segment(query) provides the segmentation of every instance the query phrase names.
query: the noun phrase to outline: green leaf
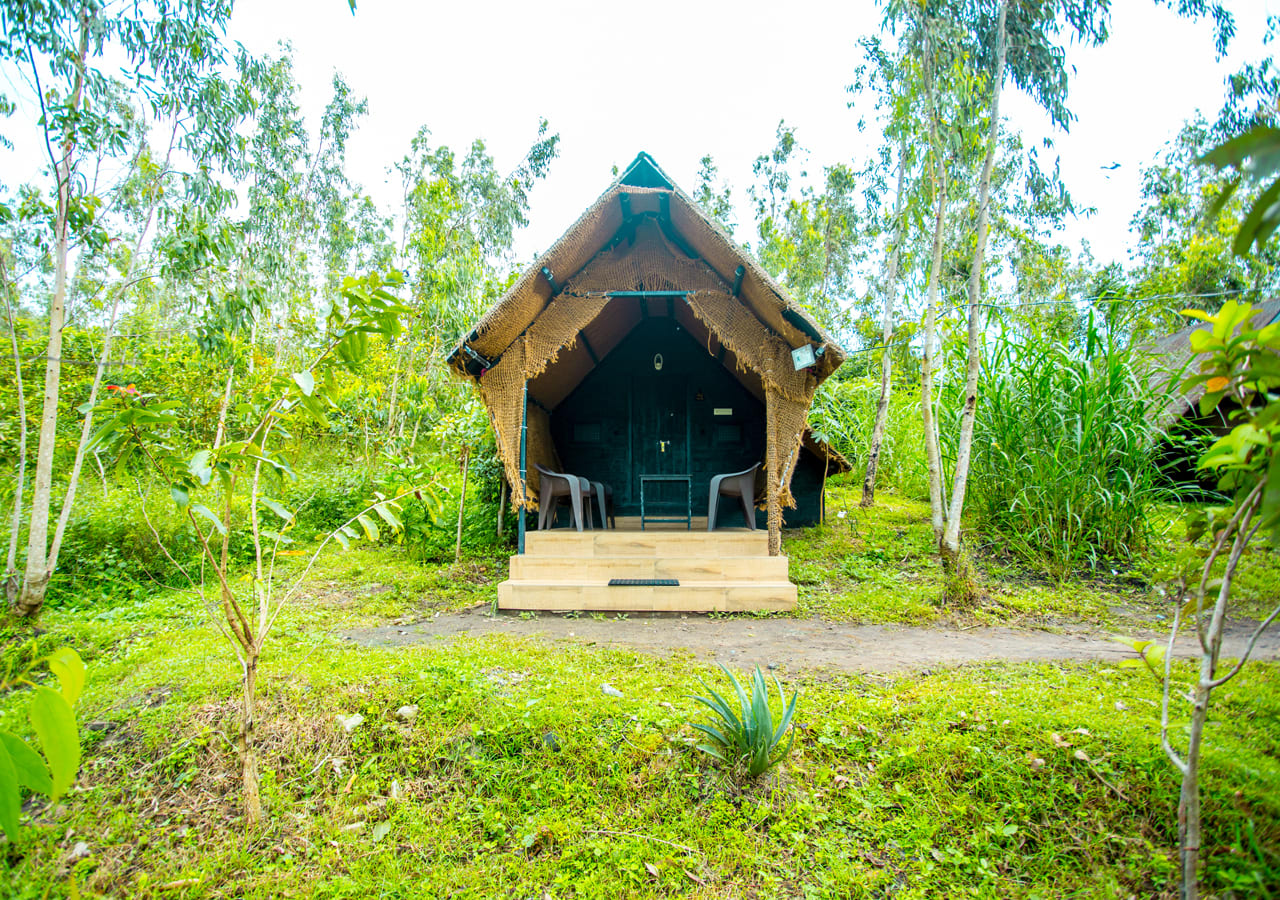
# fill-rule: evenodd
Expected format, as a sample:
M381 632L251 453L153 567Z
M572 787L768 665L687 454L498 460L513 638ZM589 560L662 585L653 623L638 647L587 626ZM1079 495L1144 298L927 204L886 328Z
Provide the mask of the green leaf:
M387 503L380 503L373 507L374 510L383 521L394 531L399 531L402 526L401 520L389 509Z
M191 511L201 516L209 521L218 533L225 536L227 533L227 529L219 518L210 510L202 504L193 504L190 508Z
M85 667L82 660L75 651L68 647L62 647L50 654L47 661L50 669L59 680L62 695L73 708L80 697L85 681Z
M4 744L0 742L0 826L12 844L17 841L19 817L21 809L18 776L15 766Z
M292 376L294 381L305 396L309 397L313 394L315 386L315 377L310 371L296 372Z
M1239 166L1248 158L1280 143L1280 129L1265 127L1258 127L1224 143L1205 154L1198 161L1207 163L1220 169L1229 166Z
M184 508L190 504L190 497L188 488L182 484L175 484L171 486L171 495L175 502L179 508Z
M379 538L379 531L375 522L365 514L360 514L357 518L357 522L362 526L366 538L370 541L377 541Z
M294 513L289 510L277 501L267 497L260 497L259 502L271 510L285 522L290 522L294 517Z
M340 528L332 533L333 538L342 546L344 550L350 550L350 541Z
M49 795L53 789L48 767L34 748L16 736L5 732L0 732L0 747L6 749L16 770L17 784L28 788L40 794Z
M193 455L188 465L188 471L202 486L207 486L213 478L213 470L210 460L212 456L212 450L206 449L199 451Z
M50 802L56 802L74 782L80 763L80 743L74 715L71 707L61 694L46 687L37 687L33 692L29 715L51 773L52 789L50 793Z
M1280 179L1269 186L1255 202L1240 225L1232 249L1236 255L1242 256L1248 253L1250 245L1256 241L1259 249L1276 227L1275 222L1277 214L1275 208L1280 199Z
M118 415L112 417L102 424L92 437L86 447L87 450L91 451L105 442L107 438L120 429L122 416Z

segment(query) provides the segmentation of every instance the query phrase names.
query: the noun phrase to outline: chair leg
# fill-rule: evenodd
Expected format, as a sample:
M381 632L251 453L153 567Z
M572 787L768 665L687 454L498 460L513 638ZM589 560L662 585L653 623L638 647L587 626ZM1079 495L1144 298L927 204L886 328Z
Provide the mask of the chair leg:
M605 490L604 485L600 482L593 482L600 519L600 525L602 530L608 530L608 520L606 516L605 499Z
M718 475L711 479L710 486L710 492L708 504L708 532L714 531L715 527L718 507L719 488L721 479Z
M549 509L554 503L551 491L545 483L544 483L540 492L539 505L538 530L544 530L548 527Z
M747 494L743 493L740 497L747 528L753 531L755 530L755 521L754 510Z
M570 491L570 495L573 517L573 521L576 526L577 531L583 532L583 522L582 495L581 486L572 479L569 482Z

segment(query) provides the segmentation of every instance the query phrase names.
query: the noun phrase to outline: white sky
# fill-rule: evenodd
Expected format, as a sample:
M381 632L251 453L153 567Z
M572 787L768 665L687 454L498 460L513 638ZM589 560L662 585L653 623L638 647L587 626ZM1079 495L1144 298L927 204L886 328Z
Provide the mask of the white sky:
M517 239L517 251L526 258L548 246L609 183L612 165L624 166L644 149L680 184L692 191L700 156L711 152L742 208L737 221L748 222L745 191L754 157L771 149L780 118L795 126L814 173L831 163L866 159L872 138L857 131L846 88L860 59L856 40L878 29L880 9L868 0L715 3L657 0L630 7L580 0L426 3L362 0L353 17L345 0L240 0L228 35L255 53L275 53L281 39L292 43L304 110L314 131L337 69L371 108L349 145L349 172L389 212L397 206L397 180L386 173L421 125L430 126L435 140L463 151L474 137L484 138L502 171L513 167L533 140L541 116L561 135L561 154L532 195L531 224ZM1114 0L1112 37L1102 49L1072 48L1068 60L1078 68L1069 103L1079 117L1069 135L1055 134L1064 177L1079 207L1097 206L1097 216L1067 225L1064 240L1088 238L1099 261L1127 261L1129 220L1139 204L1139 171L1198 107L1212 116L1222 104L1224 75L1269 50L1260 40L1266 14L1280 14L1280 0L1243 0L1229 4L1236 11L1238 32L1227 61L1214 61L1211 24L1185 22L1149 0ZM1003 112L1031 141L1051 133L1046 120L1025 97L1007 91ZM38 177L39 155L0 154L9 185ZM20 140L22 110L3 129Z
M560 157L533 194L529 228L517 239L522 258L547 248L610 182L612 165L624 166L641 150L647 150L680 185L692 191L700 157L711 152L744 211L753 158L773 147L776 124L785 117L810 155L810 172L835 162L866 158L872 148L845 104L859 57L856 40L878 29L880 9L870 2L655 0L629 7L578 0L423 4L362 0L354 17L343 0L241 0L230 33L253 51L268 52L282 39L291 41L310 121L318 117L335 68L369 101L370 112L350 144L351 175L389 209L397 192L385 169L405 152L412 133L425 123L437 141L459 148L483 136L503 171L515 165L534 137L540 115L562 136ZM1211 24L1186 22L1148 0L1115 0L1111 40L1100 49L1073 47L1068 60L1079 70L1071 86L1070 106L1079 116L1069 135L1055 135L1066 181L1079 207L1098 207L1097 217L1068 225L1065 238L1073 244L1086 236L1100 262L1128 260L1128 223L1139 203L1139 171L1197 108L1215 115L1224 95L1223 78L1243 61L1261 58L1265 15L1280 14L1280 0L1233 2L1239 31L1226 61L1214 62ZM1025 96L1006 94L1005 117L1032 140L1051 133L1046 119Z

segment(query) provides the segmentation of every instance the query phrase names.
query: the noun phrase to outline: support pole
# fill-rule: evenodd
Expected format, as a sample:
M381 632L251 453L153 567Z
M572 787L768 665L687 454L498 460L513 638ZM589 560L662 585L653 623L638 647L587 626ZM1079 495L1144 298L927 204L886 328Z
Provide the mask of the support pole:
M527 515L527 427L528 387L526 379L523 389L519 460L521 489L521 501L519 505L518 524L518 554L525 554L526 519Z
M780 555L781 535L780 464L777 443L778 434L776 422L777 412L775 396L773 391L766 386L766 493L767 509L768 553L771 557Z

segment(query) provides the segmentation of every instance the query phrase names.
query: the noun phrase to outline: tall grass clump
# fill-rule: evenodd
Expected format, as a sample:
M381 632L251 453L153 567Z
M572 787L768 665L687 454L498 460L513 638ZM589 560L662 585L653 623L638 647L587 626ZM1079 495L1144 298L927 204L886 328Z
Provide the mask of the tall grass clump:
M866 378L840 380L838 375L823 383L816 392L808 422L817 435L848 459L860 479L865 468L880 390L879 381ZM918 385L897 385L891 397L877 472L877 487L913 499L927 499L928 489Z
M1159 475L1160 419L1178 379L1159 376L1152 359L1098 328L1091 317L1080 339L1067 340L1004 332L987 344L981 371L970 483L971 508L985 527L999 535L1013 552L1056 578L1084 569L1125 562L1146 549L1149 513L1154 504L1171 498L1171 490ZM961 399L957 386L943 393L944 417L958 416ZM957 430L943 428L944 441Z

